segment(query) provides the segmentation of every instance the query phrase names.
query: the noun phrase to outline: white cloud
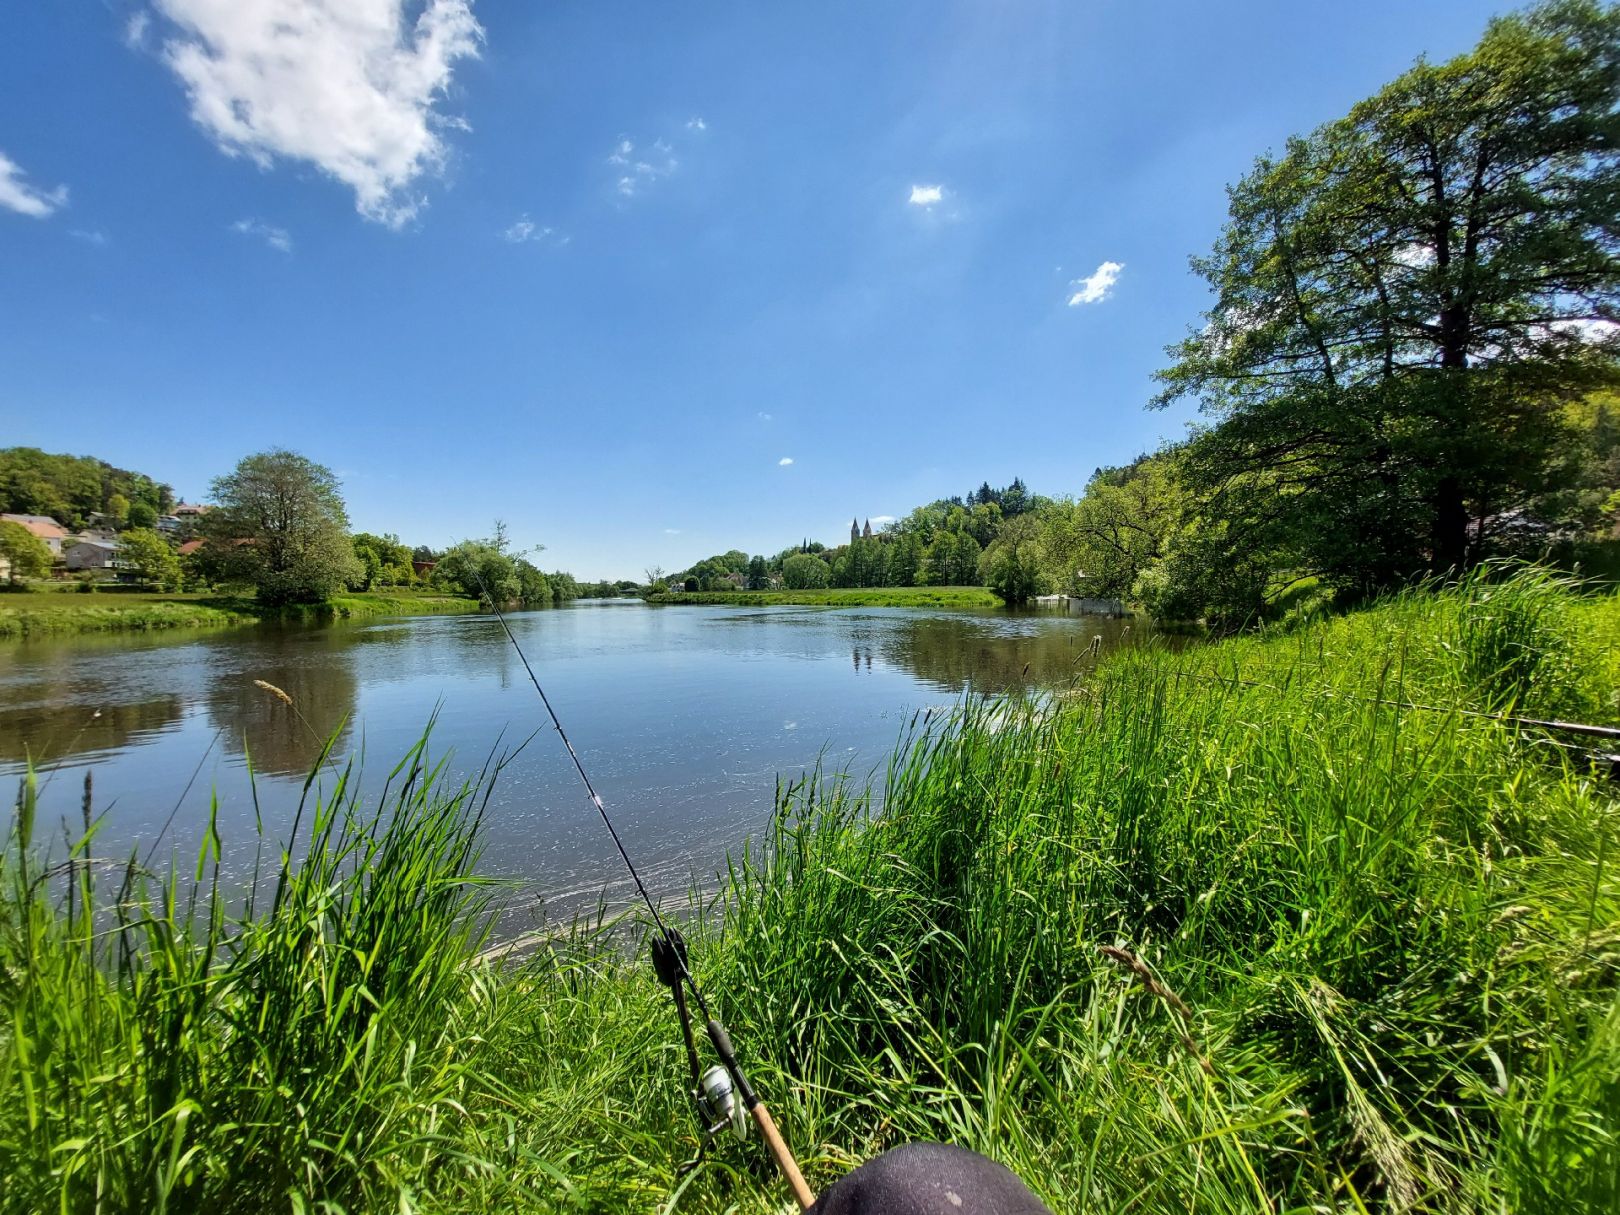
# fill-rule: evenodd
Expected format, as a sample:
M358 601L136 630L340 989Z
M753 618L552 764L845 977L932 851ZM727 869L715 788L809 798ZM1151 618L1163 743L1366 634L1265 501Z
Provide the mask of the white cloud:
M1089 277L1071 281L1070 288L1076 288L1066 301L1069 307L1098 303L1109 298L1124 264L1112 261L1104 261Z
M0 151L0 206L34 218L46 218L66 203L68 195L67 187L63 185L51 190L43 190L26 182L26 175L17 164Z
M671 528L664 528L664 534L673 536L681 534L681 529Z
M287 230L267 223L261 220L245 218L237 221L231 225L231 230L240 234L261 238L272 248L285 253L290 253L292 249L292 240Z
M470 0L426 0L425 4L385 0L153 0L177 29L164 43L163 57L188 90L193 118L227 155L245 155L264 168L281 159L310 162L354 191L358 211L367 218L398 228L413 218L426 201L414 187L420 176L440 171L447 155L442 129L462 123L437 113L434 107L449 88L456 60L476 56L483 31L471 13ZM406 15L421 10L413 24Z
M909 199L909 204L927 208L941 202L944 196L944 188L940 185L922 185L914 184L911 188Z
M773 420L773 416L770 412L761 411L756 414L758 419L764 422L769 422Z
M875 525L880 525L895 521L895 517L887 515L873 515L869 521Z
M655 140L650 149L639 153L634 141L622 136L607 160L617 170L616 192L623 198L633 197L645 187L674 173L679 164L670 145L662 139Z
M95 246L100 247L106 246L109 242L108 234L102 229L96 228L88 229L72 229L69 234L73 237Z
M794 459L791 457L783 457L778 462L779 466L784 467L794 465Z
M150 24L150 14L144 9L140 9L131 15L124 28L123 39L125 46L132 50L144 49Z
M700 116L695 116L685 123L686 129L701 132L707 130L707 125L704 119Z
M504 239L513 244L530 243L541 243L559 245L567 245L572 237L558 235L553 227L536 225L526 213L501 233Z

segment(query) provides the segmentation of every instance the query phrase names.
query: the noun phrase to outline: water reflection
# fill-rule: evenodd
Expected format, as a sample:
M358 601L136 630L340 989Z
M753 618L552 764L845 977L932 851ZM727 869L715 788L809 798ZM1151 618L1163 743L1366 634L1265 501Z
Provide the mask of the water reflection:
M0 706L0 762L22 763L32 758L36 765L50 764L71 757L110 753L172 726L183 716L184 700L178 693L163 693L140 701L86 701L79 695L81 688L71 680L59 680L25 685L17 702Z
M1099 648L1105 654L1120 645L1144 640L1138 621L1098 617L1065 620L1031 615L1015 617L934 616L906 619L884 633L877 642L882 661L905 671L941 691L956 694L970 688L979 693L1000 694L1025 688L1062 686L1082 677L1095 663L1092 647L1094 636L1103 638Z
M355 635L332 629L286 631L270 645L258 646L252 664L244 666L236 652L223 647L207 682L204 705L210 723L219 731L226 751L249 758L255 770L288 777L307 774L318 759L327 739L342 726L335 750L342 752L351 734L360 685L355 670Z

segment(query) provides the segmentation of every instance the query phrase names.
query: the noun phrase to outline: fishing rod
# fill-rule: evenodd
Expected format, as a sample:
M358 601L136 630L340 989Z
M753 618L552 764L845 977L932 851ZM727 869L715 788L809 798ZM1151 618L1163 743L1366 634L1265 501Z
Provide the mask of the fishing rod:
M739 1138L746 1136L746 1123L734 1095L741 1094L743 1108L752 1116L801 1209L808 1210L816 1200L766 1106L755 1091L739 1063L727 1031L711 1009L688 966L684 937L666 923L646 888L559 717L501 609L475 564L472 569L482 592L525 669L591 801L595 807L657 928L651 951L657 978L671 989L680 1020L693 1084L691 1092L704 1128L703 1146L729 1125ZM701 1073L683 986L691 995L705 1021L705 1032L722 1065Z

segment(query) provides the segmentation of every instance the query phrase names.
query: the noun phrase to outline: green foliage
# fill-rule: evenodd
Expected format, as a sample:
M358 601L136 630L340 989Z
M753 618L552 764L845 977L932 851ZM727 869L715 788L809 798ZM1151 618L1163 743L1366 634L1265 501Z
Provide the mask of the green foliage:
M179 589L182 578L182 569L179 559L167 541L156 532L148 529L130 529L120 536L119 558L124 567L143 581L154 584L161 590L170 591Z
M1020 515L1009 520L1001 529L998 537L980 558L982 582L1009 604L1021 604L1047 591L1048 584L1043 571L1045 560L1041 525L1033 515Z
M158 512L155 507L147 502L142 501L130 503L124 520L131 529L154 529L158 516Z
M43 577L49 573L53 559L48 545L20 524L8 521L0 521L0 557L4 557L10 566L9 582L16 585L25 577Z
M122 499L124 513L143 503L157 514L166 512L173 504L172 490L144 475L120 469L95 458L48 454L36 448L17 447L0 449L0 513L38 514L52 517L72 531L86 526L92 513L119 514L116 503Z
M359 565L347 534L347 518L336 477L325 467L286 449L275 449L243 458L232 473L214 480L211 487L217 506L202 519L209 546L221 562L227 580L252 582L260 600L269 605L319 603L360 578Z
M396 535L390 534L379 536L364 532L352 535L351 540L360 575L349 583L350 589L367 590L375 586L410 586L416 582L412 561L411 549L400 542Z
M783 586L791 590L826 588L830 582L830 571L826 562L819 556L807 553L796 553L785 560L782 565Z
M1432 570L1462 569L1536 531L1557 523L1532 514L1579 481L1567 404L1616 379L1616 340L1587 324L1614 311L1620 286L1620 238L1609 221L1620 175L1620 9L1580 0L1556 0L1492 22L1477 48L1444 64L1420 63L1342 118L1290 143L1231 189L1230 222L1211 256L1193 262L1218 297L1204 325L1175 348L1159 403L1192 395L1217 423L1196 435L1179 460L1180 476L1199 501L1188 522L1209 532L1198 540L1216 565L1254 551L1277 555L1272 573L1313 572L1350 596L1366 596Z
M1039 513L1044 573L1054 586L1069 594L1125 599L1137 594L1137 583L1142 574L1164 560L1170 539L1187 504L1187 496L1175 480L1173 450L1141 458L1128 467L1097 470L1079 501L1054 503Z

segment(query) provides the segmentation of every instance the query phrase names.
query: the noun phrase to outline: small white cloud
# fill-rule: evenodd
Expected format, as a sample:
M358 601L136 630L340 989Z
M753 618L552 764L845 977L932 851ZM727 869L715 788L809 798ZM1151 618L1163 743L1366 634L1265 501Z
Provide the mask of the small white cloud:
M686 129L699 132L705 131L707 127L705 120L700 116L694 116L685 123Z
M681 529L671 528L664 528L664 534L673 536L681 534Z
M237 221L231 225L231 230L240 234L263 239L271 247L286 254L292 251L292 240L287 230L267 223L261 220L244 218Z
M763 411L759 411L756 416L760 420L764 422L769 422L773 420L773 416L771 413Z
M940 185L925 185L913 184L908 201L912 205L928 208L942 201L944 194L944 188Z
M124 27L123 36L124 45L132 50L140 50L145 48L146 37L150 24L150 14L144 9L140 9L131 15Z
M622 136L607 160L618 172L615 190L623 198L633 197L646 187L674 173L679 164L671 146L662 139L656 140L649 151L638 154L634 141Z
M880 525L895 521L895 517L887 515L875 515L870 517L870 522L875 525Z
M442 131L465 125L435 109L450 87L456 62L476 56L484 32L472 14L470 0L366 0L365 4L315 0L253 0L252 4L222 0L153 0L158 11L175 29L163 42L162 58L187 90L193 119L228 156L245 156L266 169L278 159L309 162L353 190L360 215L398 229L412 219L426 202L415 185L421 177L439 172L449 152Z
M70 235L89 244L99 247L106 246L109 242L108 234L100 228L93 228L89 229L70 229Z
M554 228L535 224L525 213L502 233L503 239L510 243L542 243L560 245L568 244L571 237L559 236Z
M791 457L783 457L778 462L779 466L782 467L790 466L794 464L794 459Z
M67 203L68 189L64 184L52 190L43 190L26 182L26 175L17 164L0 151L0 206L34 218L46 218Z
M1071 281L1070 288L1076 288L1066 301L1069 307L1098 303L1109 298L1124 264L1112 261L1104 261L1089 277Z

